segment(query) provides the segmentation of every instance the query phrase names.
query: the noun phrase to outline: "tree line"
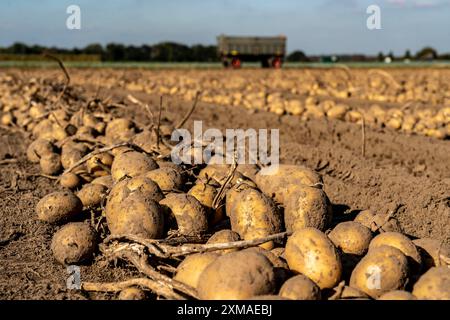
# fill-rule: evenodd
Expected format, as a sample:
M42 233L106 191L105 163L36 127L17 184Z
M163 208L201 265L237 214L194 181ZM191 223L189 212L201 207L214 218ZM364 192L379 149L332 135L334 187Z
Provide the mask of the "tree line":
M99 60L106 61L163 62L214 62L219 61L216 45L204 45L198 44L190 46L173 42L162 42L152 45L143 45L139 46L116 43L110 43L104 46L98 43L90 44L83 48L75 48L71 49L52 47L48 47L37 45L29 45L22 43L15 43L8 47L0 48L0 54L19 55L38 55L44 52L49 52L54 54L79 55L90 55L99 57ZM433 60L437 59L446 60L450 60L450 54L439 54L433 47L426 47L413 54L408 49L404 55L396 56L391 52L385 54L381 52L378 55L372 56L358 54L350 55L324 55L308 56L302 51L297 50L292 52L286 56L286 60L292 62L300 62L339 61L343 62L360 61L384 61L385 57L389 57L393 60ZM336 59L330 61L330 57L335 57Z

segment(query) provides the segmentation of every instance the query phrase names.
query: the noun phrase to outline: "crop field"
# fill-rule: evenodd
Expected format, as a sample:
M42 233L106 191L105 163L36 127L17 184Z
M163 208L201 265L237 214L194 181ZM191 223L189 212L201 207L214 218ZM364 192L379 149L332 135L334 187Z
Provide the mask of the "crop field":
M67 63L64 68L46 68L55 62L0 62L0 290L0 299L292 299L296 300L353 299L450 299L450 70L446 64L330 65L287 64L282 70L247 68L236 70L222 69L219 64L131 64ZM200 121L204 132L210 129L224 133L228 130L279 130L279 163L277 170L259 158L250 163L237 163L237 151L232 152L231 163L218 162L225 149L216 150L210 163L174 162L173 154L178 142L170 138L178 128L192 133ZM190 159L204 152L210 140L196 136L187 153Z

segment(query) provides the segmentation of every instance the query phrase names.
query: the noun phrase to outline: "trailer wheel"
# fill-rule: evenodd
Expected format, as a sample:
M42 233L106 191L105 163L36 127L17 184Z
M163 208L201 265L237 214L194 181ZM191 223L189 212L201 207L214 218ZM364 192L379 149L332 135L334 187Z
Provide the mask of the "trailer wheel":
M270 60L268 59L263 59L261 62L262 69L263 68L269 68L271 64L270 65Z
M272 61L272 67L276 69L277 69L281 68L282 64L282 61L280 57L275 57Z
M238 58L233 58L231 63L233 68L236 69L240 68L241 66L241 60Z

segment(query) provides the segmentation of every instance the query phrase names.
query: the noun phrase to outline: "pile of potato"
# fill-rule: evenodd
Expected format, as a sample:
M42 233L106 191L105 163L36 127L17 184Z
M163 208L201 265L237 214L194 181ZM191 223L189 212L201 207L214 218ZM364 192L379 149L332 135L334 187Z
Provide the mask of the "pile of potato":
M224 243L233 244L225 249L183 255L170 261L170 266L159 271L196 294L199 299L289 299L299 300L346 299L450 299L450 249L435 239L411 239L402 233L397 221L388 214L361 211L353 221L338 222L340 217L335 217L320 174L303 166L283 164L277 168L252 165L225 165L212 161L201 166L177 165L170 161L171 146L167 138L175 127L168 121L159 126L140 126L126 118L113 116L94 102L76 110L71 108L78 103L68 98L65 107L56 108L30 94L30 104L28 108L10 106L5 109L16 117L18 126L31 134L34 140L27 149L28 160L39 165L43 175L57 177L62 189L41 198L36 207L36 219L59 227L50 245L56 261L63 265L91 263L102 256L99 246L106 237L125 236L140 243L180 237L204 239L207 245ZM120 290L119 299L146 299L148 288L131 286ZM241 241L261 240L259 245L233 246ZM149 254L145 259L152 261L155 257ZM284 236L270 238L285 231Z
M252 110L270 111L279 115L287 114L299 116L303 120L318 118L328 118L351 122L360 122L363 116L369 125L380 128L387 128L410 134L418 134L440 139L448 139L450 135L450 96L445 74L428 71L410 73L416 76L402 76L401 81L395 79L391 73L381 70L353 71L342 67L335 70L281 70L280 73L259 71L254 74L236 73L225 71L200 71L179 73L175 72L153 72L142 77L122 79L119 84L132 91L142 91L153 94L175 95L191 101L199 89L203 92L200 98L203 102L222 105L242 106ZM112 88L116 86L116 82L105 74L104 84ZM347 102L350 98L365 102L363 108L354 106L354 103ZM382 106L385 102L397 104L389 107Z

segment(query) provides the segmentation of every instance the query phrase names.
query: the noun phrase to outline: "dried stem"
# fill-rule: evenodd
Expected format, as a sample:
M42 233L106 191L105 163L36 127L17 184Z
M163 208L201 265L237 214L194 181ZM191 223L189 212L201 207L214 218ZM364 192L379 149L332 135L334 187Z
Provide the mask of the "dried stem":
M84 163L96 155L107 152L116 148L122 147L125 146L130 146L130 143L126 142L121 142L123 143L120 143L105 147L94 151L85 156L70 167L66 170L65 169L64 174L72 171L76 168Z
M191 108L185 116L175 127L177 129L181 128L186 122L189 119L196 107L199 99L200 93L200 91L197 91L194 101L194 102Z
M137 278L119 282L101 283L87 282L83 282L81 286L82 290L88 291L103 292L118 292L130 287L134 286L138 286L151 291L160 296L173 300L186 300L183 296L174 292L165 286L151 279L145 278Z

